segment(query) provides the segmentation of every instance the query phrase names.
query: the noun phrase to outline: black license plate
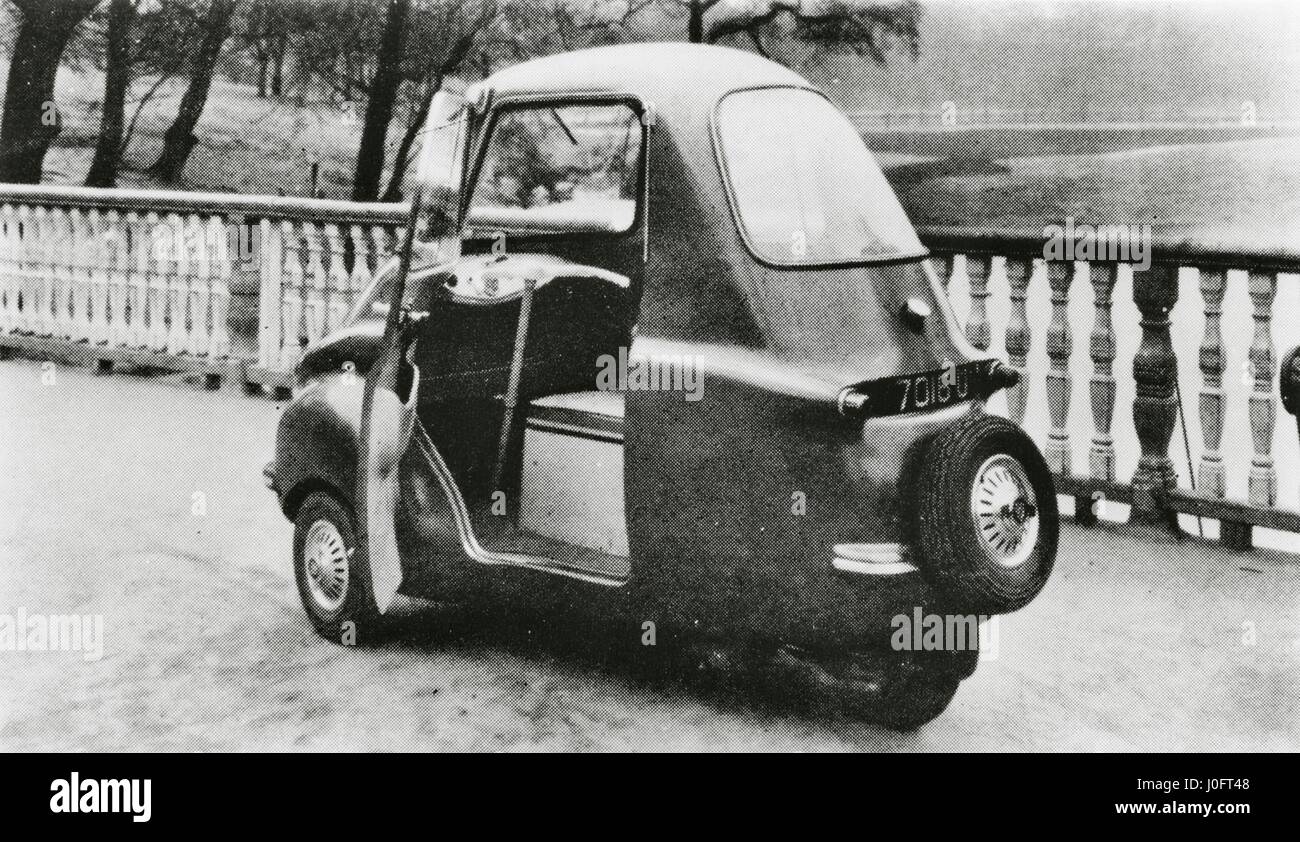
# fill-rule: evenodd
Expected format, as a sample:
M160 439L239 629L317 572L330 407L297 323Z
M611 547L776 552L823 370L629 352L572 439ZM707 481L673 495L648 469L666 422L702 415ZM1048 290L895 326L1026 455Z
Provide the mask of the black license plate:
M998 364L996 360L982 360L909 375L881 378L856 384L854 390L866 395L869 414L874 417L932 410L971 400L984 400L999 388L991 375Z

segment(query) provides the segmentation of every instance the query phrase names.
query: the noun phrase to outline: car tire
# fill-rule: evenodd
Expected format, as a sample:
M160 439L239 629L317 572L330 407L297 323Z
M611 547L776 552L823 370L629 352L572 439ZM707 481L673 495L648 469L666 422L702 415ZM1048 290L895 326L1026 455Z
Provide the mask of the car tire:
M912 541L923 575L954 609L981 614L1009 613L1025 606L1043 589L1054 564L1059 533L1056 493L1051 473L1034 442L1016 425L998 416L976 413L936 434L924 449L909 498L914 515Z
M303 606L316 631L323 637L337 643L351 646L377 638L380 615L372 595L370 577L363 553L357 552L355 519L350 507L334 496L323 492L313 492L306 497L296 514L293 550L295 579Z

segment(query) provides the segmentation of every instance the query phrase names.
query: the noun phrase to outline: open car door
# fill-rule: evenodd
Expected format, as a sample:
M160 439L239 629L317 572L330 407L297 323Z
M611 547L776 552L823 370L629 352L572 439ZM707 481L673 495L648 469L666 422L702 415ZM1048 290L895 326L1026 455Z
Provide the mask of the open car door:
M427 206L430 220L449 224L447 229L431 232L446 239L454 249L459 181L465 129L465 99L442 91L434 97L425 128L407 224L380 351L366 377L359 435L355 498L359 524L358 549L365 554L363 569L369 569L374 601L381 614L388 609L402 582L402 567L396 537L396 516L399 499L399 464L412 439L420 373L404 359L408 343L409 316L402 307L417 227Z

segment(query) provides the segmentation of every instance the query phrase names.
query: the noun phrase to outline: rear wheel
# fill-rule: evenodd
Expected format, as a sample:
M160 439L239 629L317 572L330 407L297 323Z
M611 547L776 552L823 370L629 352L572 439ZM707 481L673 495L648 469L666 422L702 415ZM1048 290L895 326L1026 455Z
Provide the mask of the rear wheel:
M327 493L313 492L304 500L295 517L294 554L295 577L304 609L320 635L337 643L355 644L374 637L379 616L370 588L370 577L362 554L357 552L353 514L348 506Z
M1055 489L1051 474L1036 446L1019 427L1000 417L978 414L941 431L925 449L912 493L916 515L914 541L921 568L929 581L959 609L984 614L1008 613L1027 605L1043 588L1054 564L1059 528Z

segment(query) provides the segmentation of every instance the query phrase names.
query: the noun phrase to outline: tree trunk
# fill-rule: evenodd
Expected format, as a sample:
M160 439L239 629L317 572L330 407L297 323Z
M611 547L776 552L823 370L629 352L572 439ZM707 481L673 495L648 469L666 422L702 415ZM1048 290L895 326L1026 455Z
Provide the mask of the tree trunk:
M273 47L273 70L271 84L271 96L280 97L283 92L284 61L285 61L286 46L284 36L279 36Z
M468 58L475 39L475 32L469 32L454 43L439 67L425 72L428 80L415 117L408 126L395 156L393 169L388 186L383 195L384 202L397 202L401 194L401 185L410 160L410 155L415 139L427 120L433 98L442 88L446 75L457 71Z
M14 3L22 13L22 21L12 52L3 111L0 117L0 182L21 183L40 183L45 154L61 128L61 120L54 102L55 79L65 47L76 27L95 6L98 0L80 0L52 3L41 0Z
M704 10L703 0L691 0L689 7L688 38L689 42L694 43L704 43Z
M263 50L258 53L257 59L259 71L257 97L264 100L267 96L269 76L270 56L268 52Z
M352 197L353 201L373 201L378 193L385 160L385 143L401 78L400 74L406 21L410 0L389 0L385 24L379 48L375 73L370 87L365 119L358 151Z
M111 0L107 34L107 62L103 111L94 157L85 184L92 187L114 187L119 166L124 126L124 108L130 73L130 32L135 11L132 0Z
M230 23L236 0L212 0L204 26L203 39L190 64L190 83L180 103L175 120L164 136L164 149L151 169L160 180L170 182L178 179L197 140L194 131L205 106L215 67L222 45L230 33Z
M441 78L435 83L429 84L418 106L417 111L404 134L395 156L393 168L387 187L382 197L383 202L396 202L400 200L402 183L406 170L409 165L410 155L415 140L427 120L433 97L441 87Z

